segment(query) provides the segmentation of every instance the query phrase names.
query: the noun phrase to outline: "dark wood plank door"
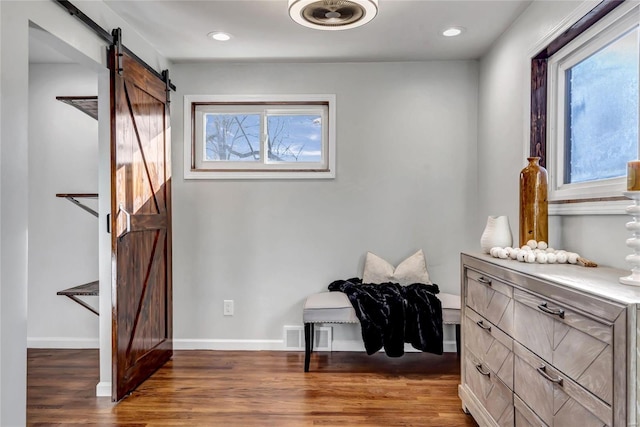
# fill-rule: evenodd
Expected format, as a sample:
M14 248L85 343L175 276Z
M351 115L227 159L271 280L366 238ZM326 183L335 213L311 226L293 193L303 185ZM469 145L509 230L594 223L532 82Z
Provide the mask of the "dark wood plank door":
M151 73L135 59L123 52L119 58L115 45L110 52L111 84L111 148L112 198L111 202L112 258L112 400L121 400L172 357L171 213L171 191L169 114L165 82Z

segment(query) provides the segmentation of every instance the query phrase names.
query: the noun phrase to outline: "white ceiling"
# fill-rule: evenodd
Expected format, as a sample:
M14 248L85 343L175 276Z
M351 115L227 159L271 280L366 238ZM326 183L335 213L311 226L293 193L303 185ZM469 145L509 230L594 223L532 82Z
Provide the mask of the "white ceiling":
M175 62L204 61L307 61L311 62L378 61L404 61L474 59L481 57L501 33L505 31L531 2L531 0L501 0L497 1L475 0L379 0L379 13L373 21L359 28L340 31L322 31L307 28L294 23L287 13L287 0L106 0L105 3L130 24L163 55ZM447 38L440 35L441 30L449 26L463 26L467 31L456 38ZM226 31L234 37L228 42L215 42L206 36L213 31ZM122 38L126 46L126 32Z

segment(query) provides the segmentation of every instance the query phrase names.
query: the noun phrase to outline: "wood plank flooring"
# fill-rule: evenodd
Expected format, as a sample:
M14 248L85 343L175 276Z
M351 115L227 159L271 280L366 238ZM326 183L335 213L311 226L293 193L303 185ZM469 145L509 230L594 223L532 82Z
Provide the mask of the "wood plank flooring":
M457 392L459 380L459 360L453 352L440 356L421 353L409 353L401 358L389 358L383 354L368 356L363 353L334 352L313 354L310 373L303 373L303 352L176 351L172 360L153 375L133 393L116 405L109 398L95 397L95 389L99 376L97 350L53 350L29 349L27 371L27 421L29 426L73 425L124 426L346 426L477 426L471 416L463 414Z

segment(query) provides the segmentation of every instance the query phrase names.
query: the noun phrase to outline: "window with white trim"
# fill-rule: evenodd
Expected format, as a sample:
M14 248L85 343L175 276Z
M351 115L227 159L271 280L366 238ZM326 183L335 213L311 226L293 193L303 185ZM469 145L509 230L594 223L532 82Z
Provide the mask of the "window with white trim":
M185 126L185 141L189 141L189 145L185 145L185 178L242 179L261 178L335 178L335 95L296 95L292 96L264 96L242 97L216 96L185 96L185 125L190 122L191 126Z
M632 8L620 8L607 16L548 58L548 128L547 167L549 174L549 201L563 201L592 200L621 196L626 187L626 162L638 158L639 88L639 15L637 6Z

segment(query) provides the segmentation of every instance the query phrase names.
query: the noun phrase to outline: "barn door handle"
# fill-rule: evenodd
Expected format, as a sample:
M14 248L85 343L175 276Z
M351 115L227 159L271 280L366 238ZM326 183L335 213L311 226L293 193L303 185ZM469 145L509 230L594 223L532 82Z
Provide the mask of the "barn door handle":
M481 276L482 277L478 278L478 282L486 285L491 286L492 282L491 280L487 279L486 278Z
M478 372L485 376L490 377L490 371L484 369L482 365L483 364L477 364L475 367Z
M543 302L537 306L540 310L546 313L553 315L559 316L560 318L564 318L564 310L557 308L550 308L548 307L546 302Z
M126 219L126 227L124 233L119 237L122 237L127 234L131 232L131 214L125 209L123 204L121 203L119 206L119 211L123 213L125 215Z
M562 387L563 383L563 379L559 377L558 378L554 378L550 376L549 375L546 371L546 365L542 365L536 369L539 374L549 381L553 383L555 383Z

